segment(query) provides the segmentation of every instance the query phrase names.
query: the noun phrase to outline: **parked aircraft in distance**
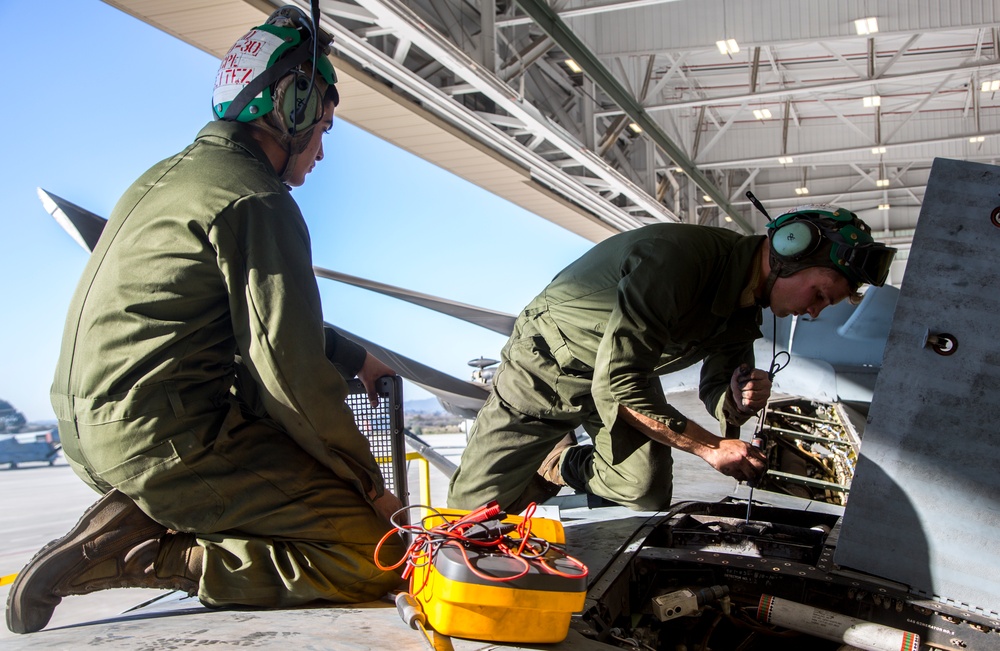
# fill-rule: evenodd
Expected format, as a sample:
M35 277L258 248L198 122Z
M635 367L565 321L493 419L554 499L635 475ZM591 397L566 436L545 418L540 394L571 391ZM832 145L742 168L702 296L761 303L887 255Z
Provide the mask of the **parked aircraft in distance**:
M41 462L53 465L61 448L58 430L54 423L29 423L24 416L7 401L0 399L0 465L7 464L9 469L16 469L20 463Z

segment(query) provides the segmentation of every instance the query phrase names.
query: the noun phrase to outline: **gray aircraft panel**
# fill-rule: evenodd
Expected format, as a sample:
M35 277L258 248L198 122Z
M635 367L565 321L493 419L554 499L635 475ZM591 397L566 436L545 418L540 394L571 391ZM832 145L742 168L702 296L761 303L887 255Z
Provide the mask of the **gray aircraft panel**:
M858 464L835 558L837 564L907 584L913 593L997 616L1000 606L1000 439L997 416L1000 403L1000 346L997 339L1000 297L1000 167L937 158L934 163L875 390ZM958 346L937 351L927 341L929 335L952 334Z

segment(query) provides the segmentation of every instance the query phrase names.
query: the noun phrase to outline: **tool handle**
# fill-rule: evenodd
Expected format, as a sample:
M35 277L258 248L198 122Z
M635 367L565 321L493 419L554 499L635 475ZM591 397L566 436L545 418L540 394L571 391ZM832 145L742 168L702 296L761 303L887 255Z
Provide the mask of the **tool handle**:
M395 599L395 603L401 619L412 629L417 630L426 624L426 618L418 601L411 594L404 592L400 592Z
M756 432L750 444L752 448L763 449L767 443L767 437L761 432ZM752 489L757 487L761 478L763 478L763 474L761 477L749 480L746 482L748 487ZM764 473L766 473L766 458L765 461L765 469Z

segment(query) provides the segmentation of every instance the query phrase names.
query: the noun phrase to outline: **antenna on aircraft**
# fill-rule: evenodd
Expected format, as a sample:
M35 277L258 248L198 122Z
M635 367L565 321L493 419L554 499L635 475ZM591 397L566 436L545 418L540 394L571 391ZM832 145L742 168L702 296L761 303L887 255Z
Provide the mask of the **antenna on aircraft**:
M468 365L478 369L472 373L472 380L483 384L490 385L497 368L490 368L499 363L499 360L482 357L468 361Z

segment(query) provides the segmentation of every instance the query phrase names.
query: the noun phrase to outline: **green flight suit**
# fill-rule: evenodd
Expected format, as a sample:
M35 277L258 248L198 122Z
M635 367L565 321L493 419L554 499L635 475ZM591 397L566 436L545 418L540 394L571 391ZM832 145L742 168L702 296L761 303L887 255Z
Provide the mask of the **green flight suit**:
M163 526L195 534L205 553L198 597L208 605L288 606L319 599L350 603L377 598L397 585L400 577L373 564L374 545L390 527L375 512L366 493L385 491L381 472L345 401L347 386L334 361L353 376L364 361L365 350L324 328L319 293L312 270L309 232L299 209L246 125L215 121L204 128L190 147L148 170L122 196L88 262L70 307L51 396L66 455L76 472L99 492L117 487ZM392 541L382 560L399 560L403 546Z
M503 349L490 398L479 413L449 491L448 506L471 509L496 498L503 507L515 502L549 453L563 436L582 425L595 441L593 446L575 446L562 453L560 470L570 487L640 510L660 510L669 506L672 492L670 447L653 441L618 418L620 404L683 433L688 420L665 400L659 377L703 360L699 395L722 426L743 424L748 417L738 412L728 387L733 371L743 363L753 365L753 341L760 337L761 308L754 304L751 292L762 236L742 236L726 229L661 223L620 234L604 240L562 271L518 316L513 334Z

